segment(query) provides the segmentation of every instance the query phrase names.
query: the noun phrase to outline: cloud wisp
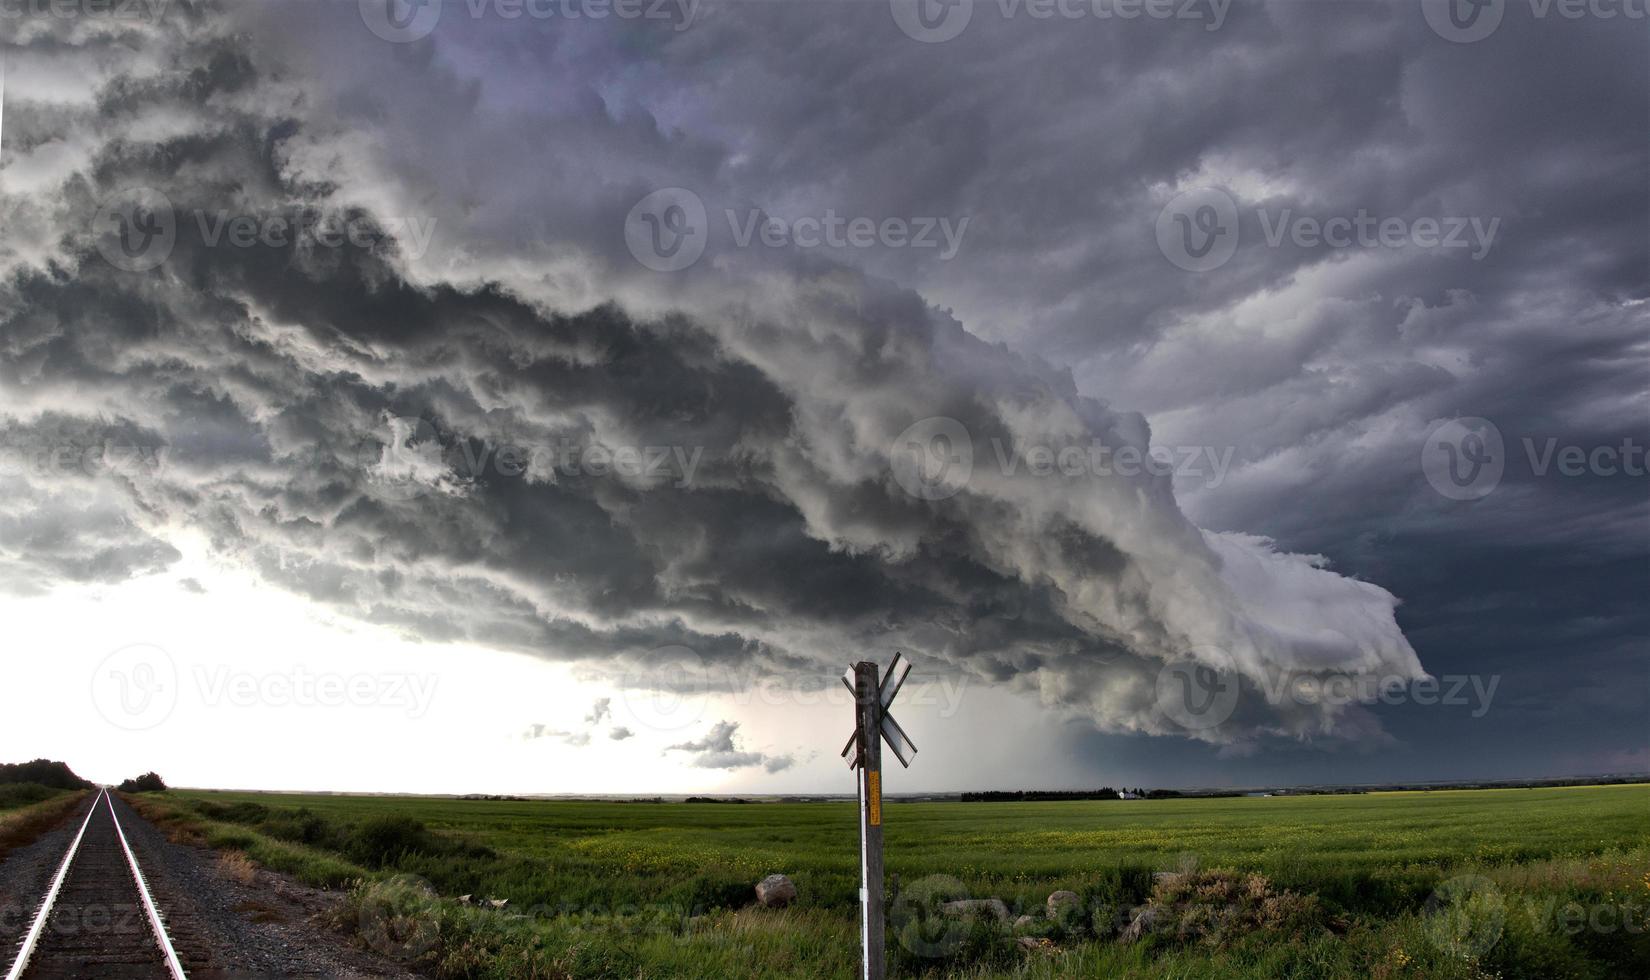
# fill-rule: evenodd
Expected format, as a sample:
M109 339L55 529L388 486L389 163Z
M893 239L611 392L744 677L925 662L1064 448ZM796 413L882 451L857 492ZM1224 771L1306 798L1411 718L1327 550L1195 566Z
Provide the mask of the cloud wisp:
M779 772L794 766L795 760L793 755L771 755L755 751L748 751L740 748L739 722L725 720L714 723L703 738L670 745L663 751L688 753L692 759L689 764L697 768L729 770L760 767L770 774Z

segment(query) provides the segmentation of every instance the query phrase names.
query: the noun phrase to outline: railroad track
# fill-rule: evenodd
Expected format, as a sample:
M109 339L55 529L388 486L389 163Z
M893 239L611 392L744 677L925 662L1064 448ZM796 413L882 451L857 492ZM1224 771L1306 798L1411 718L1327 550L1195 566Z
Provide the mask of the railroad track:
M106 789L99 792L61 862L6 975L5 980L55 980L59 978L107 978L111 980L184 980L186 975L161 914L120 823L113 798Z

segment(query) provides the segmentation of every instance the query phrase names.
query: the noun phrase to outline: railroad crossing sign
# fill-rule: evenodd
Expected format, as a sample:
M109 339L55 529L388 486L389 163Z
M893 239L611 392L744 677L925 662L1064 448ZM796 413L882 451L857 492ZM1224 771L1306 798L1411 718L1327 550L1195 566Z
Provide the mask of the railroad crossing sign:
M883 888L881 748L884 741L907 769L917 749L888 710L912 668L897 653L886 674L879 679L878 664L868 661L857 662L844 673L843 682L855 696L856 726L842 752L852 770L857 768L862 871L861 906L862 944L862 980L885 980L885 932Z

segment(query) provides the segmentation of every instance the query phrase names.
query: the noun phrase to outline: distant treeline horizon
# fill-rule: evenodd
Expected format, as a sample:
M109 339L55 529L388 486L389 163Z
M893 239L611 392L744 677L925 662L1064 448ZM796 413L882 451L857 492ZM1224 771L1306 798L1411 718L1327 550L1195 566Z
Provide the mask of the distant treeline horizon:
M1226 788L1145 789L1141 788L1046 789L895 792L886 794L889 799L955 800L961 802L1014 802L1114 800L1129 792L1143 799L1228 798L1256 795L1330 795L1378 792L1423 792L1453 790L1507 789L1650 783L1650 772L1502 779L1331 785L1285 785ZM258 789L239 787L184 786L179 789L297 795L354 796L401 796L413 798L443 798L504 802L576 800L642 803L746 803L770 800L792 803L852 801L853 793L765 794L761 793L675 796L610 794L559 794L425 793L320 789ZM98 784L79 776L66 762L41 758L21 763L0 763L0 784L32 784L60 790L96 789ZM168 787L156 774L148 773L115 787L124 792L160 791Z
M97 789L97 784L80 776L65 762L40 758L23 763L0 763L0 785L15 786L34 786L46 789L72 791ZM164 792L167 787L159 775L151 771L137 777L127 779L116 787L119 792Z
M1093 790L1026 790L1008 791L996 790L959 793L959 799L963 802L1013 802L1036 801L1103 800L1125 799L1124 794L1129 794L1129 798L1152 799L1177 798L1186 795L1179 791L1164 789L1147 790L1139 788L1117 790L1109 787L1103 787ZM1238 793L1199 795L1242 795Z
M29 783L54 789L71 790L93 789L95 784L77 775L65 762L40 758L24 763L0 763L0 784L18 784Z

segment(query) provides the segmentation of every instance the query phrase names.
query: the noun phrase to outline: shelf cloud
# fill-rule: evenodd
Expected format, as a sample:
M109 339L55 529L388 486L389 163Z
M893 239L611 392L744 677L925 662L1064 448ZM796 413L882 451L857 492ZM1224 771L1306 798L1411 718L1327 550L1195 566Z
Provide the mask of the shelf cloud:
M844 650L903 650L925 670L955 671L1021 690L1103 731L1177 735L1237 746L1265 737L1378 740L1381 725L1359 704L1248 697L1227 722L1202 729L1163 711L1165 671L1187 664L1253 693L1294 675L1409 682L1427 674L1396 619L1397 596L1239 522L1199 528L1177 493L1177 477L1225 478L1233 447L1310 439L1243 401L1274 367L1232 339L1231 377L1217 380L1192 331L1137 348L1133 375L1091 366L1083 375L993 338L1022 331L1060 343L1071 322L1014 322L1013 303L971 296L970 320L879 273L803 248L731 248L725 239L690 268L666 273L637 264L623 242L627 211L670 174L602 166L666 150L707 175L737 168L684 108L625 114L621 83L560 110L541 148L448 169L450 146L418 135L478 99L459 79L464 40L441 62L427 43L378 49L353 68L410 94L393 105L332 99L304 80L328 50L320 27L293 28L282 42L256 48L235 26L265 13L207 7L108 33L48 24L17 46L5 117L6 188L0 436L12 462L0 476L0 587L18 593L154 573L177 561L182 535L318 604L431 641L471 641L577 664L612 678L645 674L661 649L687 647L707 670L810 677L839 669ZM671 746L709 769L790 763L736 746L737 722L719 722L706 737ZM1237 408L1186 439L1196 399L1168 405L1152 375L1234 392ZM1247 455L1233 473L1228 518L1266 494L1262 461ZM1347 377L1346 399L1428 383L1397 370ZM908 187L907 230L945 210L937 193ZM1018 233L980 220L955 247L1001 248ZM706 175L707 235L738 193ZM713 10L680 45L726 43ZM25 70L43 49L84 76ZM600 62L605 50L581 34L561 53ZM1206 282L1209 317L1233 285L1218 274ZM1138 409L1164 412L1176 437L1166 442ZM1416 313L1420 332L1464 299ZM504 158L542 163L538 173L493 169ZM592 729L613 718L606 698L584 719ZM816 148L772 148L773 167ZM961 168L976 149L956 142L947 163ZM665 73L684 49L674 45L651 64ZM1331 337L1302 335L1298 347L1333 349ZM540 726L529 737L585 738Z

